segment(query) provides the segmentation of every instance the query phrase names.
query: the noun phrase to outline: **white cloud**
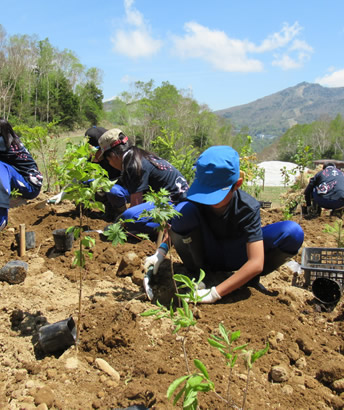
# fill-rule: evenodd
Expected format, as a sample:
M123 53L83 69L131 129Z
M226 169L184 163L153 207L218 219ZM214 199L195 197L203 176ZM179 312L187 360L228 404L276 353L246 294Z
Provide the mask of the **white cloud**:
M284 70L297 69L302 67L310 58L310 56L313 52L313 48L305 42L301 40L295 39L283 54L274 54L274 59L271 65L279 67Z
M141 29L129 31L119 30L117 31L115 36L112 40L114 44L114 49L119 53L127 56L133 58L142 57L146 57L155 54L159 50L161 46L161 42L152 38L149 33Z
M124 0L124 3L126 15L126 19L128 23L137 27L142 26L144 26L144 21L142 13L141 13L136 9L131 7L133 6L134 0Z
M293 69L301 67L309 58L313 50L306 42L297 38L303 29L297 21L292 25L285 23L279 32L271 34L258 45L247 40L242 40L228 37L225 32L217 30L212 30L195 22L189 22L184 25L186 33L183 37L174 36L173 40L176 54L183 58L197 58L209 62L215 69L230 72L258 72L263 70L263 63L260 59L252 57L252 54L259 54L268 53L275 50L280 50L280 55L275 54L273 64L284 69Z
M229 38L223 31L213 30L194 22L185 23L185 29L187 33L184 37L174 37L175 50L178 55L185 58L191 57L202 59L211 63L214 68L225 71L241 71L245 72L260 71L263 69L263 64L258 60L248 58L246 54L248 49L253 45L247 41L243 41Z
M301 63L294 59L289 56L290 55L285 54L281 56L280 55L276 55L274 60L272 61L272 65L275 66L282 68L283 70L287 70L299 68L301 67Z
M162 47L162 41L152 38L149 25L145 22L142 14L133 7L134 0L124 0L125 12L126 13L125 24L134 26L135 27L131 30L118 29L115 33L111 40L113 44L113 50L118 53L125 55L132 58L143 57L147 57L153 55Z
M292 46L288 49L291 51L297 51L302 50L310 54L314 52L313 48L304 41L303 40L295 39L291 45Z
M284 47L288 44L299 34L302 28L297 21L290 27L288 23L284 23L281 31L270 35L264 40L260 46L254 47L253 51L260 53L269 51L274 50L278 48Z
M333 87L344 87L344 69L340 70L334 71L329 74L325 75L326 76L316 78L315 82L320 84L324 86Z

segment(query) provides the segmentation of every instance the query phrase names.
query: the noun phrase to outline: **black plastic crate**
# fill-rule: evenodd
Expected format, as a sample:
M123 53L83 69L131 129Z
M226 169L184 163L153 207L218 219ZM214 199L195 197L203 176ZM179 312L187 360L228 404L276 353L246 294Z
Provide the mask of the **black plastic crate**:
M319 248L305 247L302 252L301 268L304 270L305 284L307 286L312 285L313 281L318 278L323 277L335 280L344 288L344 248Z

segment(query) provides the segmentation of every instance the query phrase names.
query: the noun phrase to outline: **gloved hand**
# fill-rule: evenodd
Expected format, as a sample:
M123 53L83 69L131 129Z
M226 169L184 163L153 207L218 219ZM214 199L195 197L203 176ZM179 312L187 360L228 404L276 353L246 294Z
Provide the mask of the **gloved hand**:
M153 266L153 275L157 274L159 266L164 259L168 251L168 246L166 243L162 243L157 250L154 255L150 256L145 259L144 266L145 271L148 271L149 267Z
M62 200L66 194L64 191L61 191L60 193L47 200L47 203L50 204L59 204Z
M214 303L219 300L221 299L221 297L216 290L215 286L210 289L199 289L195 292L197 296L203 298L197 302L199 303Z

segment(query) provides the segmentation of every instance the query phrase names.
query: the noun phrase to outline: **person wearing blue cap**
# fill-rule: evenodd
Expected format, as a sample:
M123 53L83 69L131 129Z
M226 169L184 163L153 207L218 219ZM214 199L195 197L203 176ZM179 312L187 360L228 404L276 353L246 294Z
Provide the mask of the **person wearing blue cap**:
M171 222L170 237L175 248L188 272L198 278L201 268L206 272L224 271L235 272L222 282L208 289L201 289L197 291L202 303L213 303L230 293L246 284L259 286L259 277L273 271L297 253L303 242L304 236L302 228L296 223L292 221L282 221L261 227L260 208L260 203L240 188L244 180L240 176L239 154L229 146L213 146L203 152L197 160L195 178L187 193L187 200L179 203L176 208L183 216L174 218ZM159 266L163 259L160 253L147 257L145 266L154 265L153 273L157 273Z

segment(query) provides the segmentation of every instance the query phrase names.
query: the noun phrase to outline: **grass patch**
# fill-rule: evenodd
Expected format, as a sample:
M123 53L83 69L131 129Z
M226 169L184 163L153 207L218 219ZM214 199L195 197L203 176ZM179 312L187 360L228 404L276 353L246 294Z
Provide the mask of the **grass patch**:
M281 194L286 192L289 188L288 187L284 187L276 186L272 187L268 186L270 187L265 187L263 191L261 191L261 192L258 199L261 201L268 201L272 202L272 207L279 207L282 205L280 200L280 196Z

